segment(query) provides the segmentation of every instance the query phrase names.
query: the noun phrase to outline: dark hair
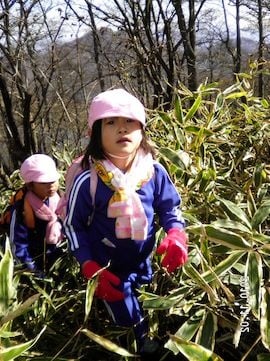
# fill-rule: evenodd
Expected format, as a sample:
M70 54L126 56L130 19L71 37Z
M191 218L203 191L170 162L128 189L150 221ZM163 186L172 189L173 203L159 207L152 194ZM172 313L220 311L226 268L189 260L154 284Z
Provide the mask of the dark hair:
M103 150L102 143L101 134L101 130L102 120L99 120L95 121L92 127L91 138L90 136L90 141L86 149L84 156L82 160L82 165L83 169L85 169L89 167L89 157L90 157L96 160L102 160L106 159L106 156ZM154 158L155 158L156 152L154 146L150 144L144 129L142 127L142 136L141 147L145 152L146 153L151 153Z

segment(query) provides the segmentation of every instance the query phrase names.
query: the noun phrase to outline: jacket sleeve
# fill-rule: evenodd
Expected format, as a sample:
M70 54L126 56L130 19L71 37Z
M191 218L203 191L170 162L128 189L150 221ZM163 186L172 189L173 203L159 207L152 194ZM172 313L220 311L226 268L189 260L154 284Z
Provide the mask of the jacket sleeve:
M68 239L70 249L73 254L80 264L92 259L90 242L89 235L89 228L93 211L93 208L90 193L90 171L85 171L78 176L75 181L71 190L68 202L67 214L64 223L65 233Z
M164 167L161 164L157 163L155 165L155 188L154 207L159 219L159 224L167 233L170 228L178 228L183 229L185 226L185 222L183 218L180 206L181 206L181 197Z
M14 207L13 206L10 227L10 233L9 235L12 248L15 259L20 263L24 265L31 270L36 270L35 260L30 256L29 249L29 231L24 223L21 215L18 208Z

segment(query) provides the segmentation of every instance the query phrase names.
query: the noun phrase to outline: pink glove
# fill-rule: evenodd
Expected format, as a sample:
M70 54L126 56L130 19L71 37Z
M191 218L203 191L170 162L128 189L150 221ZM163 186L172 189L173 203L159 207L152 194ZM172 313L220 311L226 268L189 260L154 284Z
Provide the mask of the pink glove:
M99 273L98 277L98 284L95 293L97 297L106 301L111 302L122 300L124 297L124 293L118 290L113 286L119 286L121 281L118 277L109 271L105 269ZM82 267L82 273L86 279L90 279L102 268L96 262L88 260L84 263Z
M177 228L173 228L168 231L167 236L163 239L161 243L157 249L157 254L161 255L165 254L165 255L161 263L162 266L167 268L168 272L173 272L177 268L183 265L187 261L188 257L187 239L188 239L187 235L184 231Z

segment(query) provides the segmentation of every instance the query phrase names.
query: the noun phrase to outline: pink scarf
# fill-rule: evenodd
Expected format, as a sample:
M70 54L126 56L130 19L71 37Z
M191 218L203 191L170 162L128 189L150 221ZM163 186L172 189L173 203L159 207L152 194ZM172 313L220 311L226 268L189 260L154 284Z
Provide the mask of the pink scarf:
M154 171L152 154L146 154L141 150L139 150L129 171L124 173L111 162L108 160L98 161L94 163L94 167L98 175L106 185L115 192L109 202L107 214L109 218L116 218L115 229L116 237L120 239L126 238L130 238L134 240L144 240L147 238L148 226L148 221L146 216L138 194L135 192L150 180Z
M31 191L28 191L25 196L26 201L29 203L33 210L36 217L42 220L48 221L46 229L46 244L57 244L62 238L62 234L61 229L62 227L58 219L56 212L57 206L59 202L60 198L56 192L52 197L49 197L49 207L39 198Z

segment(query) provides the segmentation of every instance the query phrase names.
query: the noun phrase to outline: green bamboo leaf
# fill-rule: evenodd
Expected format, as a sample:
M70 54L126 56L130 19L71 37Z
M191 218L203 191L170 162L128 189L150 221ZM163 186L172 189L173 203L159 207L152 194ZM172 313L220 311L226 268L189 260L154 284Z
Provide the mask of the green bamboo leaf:
M253 195L251 191L248 192L247 203L247 211L250 216L251 218L253 214L254 215L257 209L257 205Z
M183 112L181 99L178 95L175 100L174 109L175 114L177 121L181 124L183 124L184 115Z
M160 296L154 295L157 297L153 298L144 298L143 301L143 308L146 309L151 309L160 310L169 309L171 308L182 299L184 298L184 297L183 293L188 292L189 288L189 287L183 287L184 292L183 291L182 293L182 288L174 290L175 291L170 294L165 296Z
M185 122L193 117L194 115L197 111L201 103L202 99L201 95L199 94L198 96L189 110L185 116L185 118L184 122Z
M261 296L261 292L262 288L261 287L263 278L262 263L261 255L256 252L249 252L247 257L245 277L247 281L248 291L247 289L248 302L255 317L259 320L260 312Z
M225 229L219 228L219 229L214 227L210 225L205 225L204 228L206 234L209 239L214 242L220 244L224 245L227 247L231 249L243 249L247 250L251 248L251 245L242 237L232 232Z
M261 314L260 323L260 327L262 339L262 342L266 349L270 350L270 291L269 287L263 287L262 290Z
M203 193L211 181L215 180L216 176L216 173L214 169L212 168L208 168L210 169L205 169L201 171L201 179L199 188L199 192L202 193Z
M262 224L268 217L270 213L270 200L263 202L261 206L258 208L253 217L251 221L251 224L254 229L258 229L258 226Z
M169 295L165 296L158 296L155 294L151 294L147 292L143 291L140 290L140 301L143 302L143 308L146 309L163 310L170 309L182 299L184 298L187 293L190 289L190 287L189 286L185 286L171 292Z
M13 275L14 263L8 240L6 240L5 252L3 257L0 262L0 317L4 316L8 311L10 306L11 300L15 298L16 292L13 283Z
M185 167L187 170L192 163L192 158L191 160L190 156L187 152L180 150L178 150L177 153L178 157L180 158L182 162L185 166Z
M187 341L183 339L173 335L170 335L170 339L174 342L175 346L179 352L180 351L188 360L197 361L223 361L223 359L210 350L207 349L200 345L194 343L190 341ZM165 347L169 349L166 342Z
M246 233L252 235L252 230L244 225L244 224L237 221L234 221L230 219L219 219L217 220L212 222L211 225L216 227L219 228L225 228L227 229L236 231L236 233L240 232L242 233Z
M186 137L183 131L175 121L173 124L172 122L172 128L171 135L175 140L175 149L177 149L179 151L180 148L184 148L185 146L186 141Z
M218 297L214 289L208 284L197 270L189 263L188 263L183 267L183 271L200 287L207 293L212 303L218 300Z
M202 171L199 171L196 176L195 178L189 186L191 190L193 188L201 181L202 174Z
M257 357L257 361L270 361L270 357L269 353L261 353L263 354L258 354Z
M256 188L260 188L265 180L265 165L263 164L257 164L255 167L254 173L253 175L254 183Z
M14 337L16 337L20 335L21 333L17 331L10 331L10 325L6 323L2 326L1 325L0 332L0 338L7 339Z
M0 360L3 361L12 361L16 358L20 356L32 347L34 346L34 345L38 340L44 331L46 327L44 327L41 331L34 339L24 343L16 345L6 348L1 348L0 351Z
M94 278L89 280L88 281L86 290L85 305L85 312L84 323L87 320L91 310L94 296L95 291L97 284L97 277Z
M105 338L96 334L93 332L87 329L82 329L81 332L83 333L92 340L103 347L111 352L113 352L121 356L130 357L136 357L136 355L132 354L125 349L121 347L120 347L116 344Z
M109 266L109 264L105 267L100 269L94 274L90 280L88 280L86 291L85 306L85 315L84 320L86 321L88 317L91 310L94 294L97 286L98 278L101 272Z
M200 309L186 321L185 321L175 334L175 336L182 338L186 340L191 340L197 331L205 314L205 310L204 309Z
M240 72L240 73L237 74L238 77L245 80L245 81L252 80L253 76L250 74ZM248 87L251 85L246 86ZM246 84L246 82L243 83Z
M177 331L174 335L180 338L188 341L191 340L198 330L202 320L205 314L205 309L200 309L185 322L182 325ZM174 342L170 339L166 342L166 347L170 349L173 353L177 354L179 352Z
M252 228L251 223L247 217L246 213L237 205L231 201L220 198L218 198L220 204L227 215L231 218L236 221L239 221L243 223L250 229Z
M8 322L13 320L26 312L27 312L34 302L35 302L39 299L40 295L41 294L34 294L26 300L26 301L19 305L13 310L7 313L0 321L0 326L1 326Z
M217 276L221 276L225 274L246 254L246 251L233 251L230 255L223 260L211 270L208 271L202 274L202 276L205 280L208 284L209 283L215 280Z
M207 170L202 170L201 173L201 178L199 188L199 193L203 193L211 180L211 176L210 178L208 171L207 173Z
M224 97L222 93L219 93L216 98L213 109L214 113L215 116L219 111L223 109L224 99Z
M240 92L235 92L228 95L226 95L225 99L234 99L241 98L247 95L247 92L245 91L238 91Z
M263 98L262 100L261 98L261 103L264 108L268 109L270 106L270 105L267 99Z
M215 272L212 266L209 264L208 259L207 257L206 259L200 250L199 253L201 257L201 263L203 263L203 267L205 271L202 275L203 278L205 278L205 275L207 271L213 278L214 281L215 279L215 286L221 288L229 301L230 303L234 302L235 298L234 294L231 292L229 288L225 285L221 279Z
M161 147L159 150L160 154L166 158L173 164L178 167L184 170L186 169L186 165L185 161L183 161L182 157L182 153L181 151L178 155L178 152L166 147Z
M147 299L143 300L143 308L146 309L162 310L166 310L169 309L175 305L175 303L179 302L179 298L163 297L159 297L155 299Z
M213 352L215 345L215 336L218 328L217 323L217 317L214 313L210 311L206 313L204 318L200 325L199 330L196 337L196 342L207 349L212 350Z
M210 136L214 134L213 131L210 130L206 128L200 126L190 125L185 127L185 131L196 135L205 136Z
M231 94L233 92L234 94L234 92L239 90L239 84L236 83L227 88L223 91L223 95L226 95L224 96Z
M159 115L159 119L162 123L168 133L169 135L170 133L170 129L171 119L169 114L168 113L159 111L158 114Z

